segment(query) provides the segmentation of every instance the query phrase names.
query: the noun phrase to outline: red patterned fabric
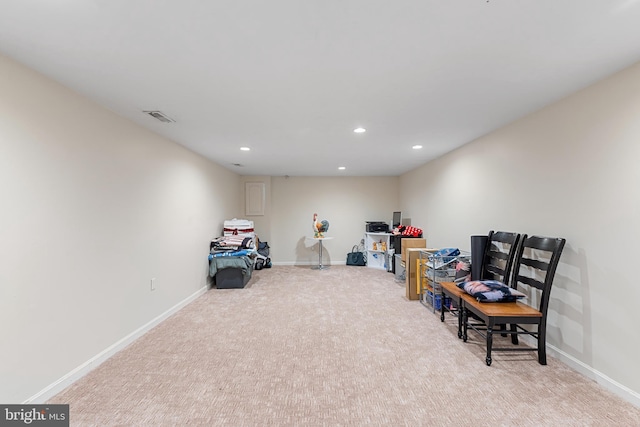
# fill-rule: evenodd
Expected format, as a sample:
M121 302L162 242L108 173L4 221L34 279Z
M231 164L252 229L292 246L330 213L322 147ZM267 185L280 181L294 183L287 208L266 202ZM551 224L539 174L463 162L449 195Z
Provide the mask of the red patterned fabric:
M407 226L402 232L402 235L416 237L420 237L422 234L422 229L415 227L411 226Z
M232 228L224 228L223 231L225 235L233 235L244 234L253 233L255 229L251 228L244 229Z

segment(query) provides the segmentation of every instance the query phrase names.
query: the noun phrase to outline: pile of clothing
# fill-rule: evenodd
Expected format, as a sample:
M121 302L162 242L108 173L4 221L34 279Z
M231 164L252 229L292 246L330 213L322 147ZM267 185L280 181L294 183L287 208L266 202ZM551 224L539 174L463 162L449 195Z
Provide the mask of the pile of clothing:
M249 237L237 235L233 235L229 236L223 236L212 240L210 247L209 261L217 257L240 256L247 256L253 254L255 250L255 242L253 237Z
M250 268L260 270L263 268L271 268L272 264L269 255L269 246L267 242L260 242L257 237L238 235L227 235L216 238L210 242L210 252L208 256L208 261L227 259L231 257L245 257L247 263L251 263ZM211 264L211 275L214 276L216 269L216 264Z

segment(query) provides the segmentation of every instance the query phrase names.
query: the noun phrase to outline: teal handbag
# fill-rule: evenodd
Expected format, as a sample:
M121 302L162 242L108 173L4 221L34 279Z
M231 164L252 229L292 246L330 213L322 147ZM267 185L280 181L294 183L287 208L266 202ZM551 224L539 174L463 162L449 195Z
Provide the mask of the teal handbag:
M366 260L363 252L361 252L357 251L357 246L354 246L351 252L347 254L346 265L359 266L365 266L366 264Z

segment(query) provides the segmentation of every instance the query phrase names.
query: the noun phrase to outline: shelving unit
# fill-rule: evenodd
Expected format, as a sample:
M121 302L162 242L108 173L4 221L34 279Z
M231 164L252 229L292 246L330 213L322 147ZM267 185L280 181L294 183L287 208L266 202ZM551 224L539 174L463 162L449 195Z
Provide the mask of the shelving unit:
M368 232L365 235L365 247L367 259L367 267L388 270L391 264L391 258L393 254L390 248L390 233Z
M443 306L449 309L451 302L448 298L442 301L440 282L452 282L455 280L457 263L461 261L469 262L471 258L470 252L462 251L457 255L453 256L447 256L437 255L435 250L422 250L420 253L418 274L417 277L421 303L434 312L437 310L442 310Z

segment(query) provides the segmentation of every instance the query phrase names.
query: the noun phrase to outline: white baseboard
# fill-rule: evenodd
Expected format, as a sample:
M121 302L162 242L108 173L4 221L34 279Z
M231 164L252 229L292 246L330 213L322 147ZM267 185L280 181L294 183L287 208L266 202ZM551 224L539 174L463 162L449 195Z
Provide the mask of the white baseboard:
M84 376L121 350L142 336L147 332L203 294L207 291L207 287L204 287L131 333L65 375L39 392L27 399L23 404L42 404Z
M587 378L593 380L598 384L635 406L640 408L640 394L614 380L590 366L554 346L547 343L546 347L548 355L551 355ZM527 336L521 336L520 340L533 347L537 347L537 341L531 337Z
M640 408L640 394L637 392L621 384L590 366L589 366L561 350L551 345L547 344L548 353L555 357L570 367L586 377L593 380L618 396L629 402L635 406Z

